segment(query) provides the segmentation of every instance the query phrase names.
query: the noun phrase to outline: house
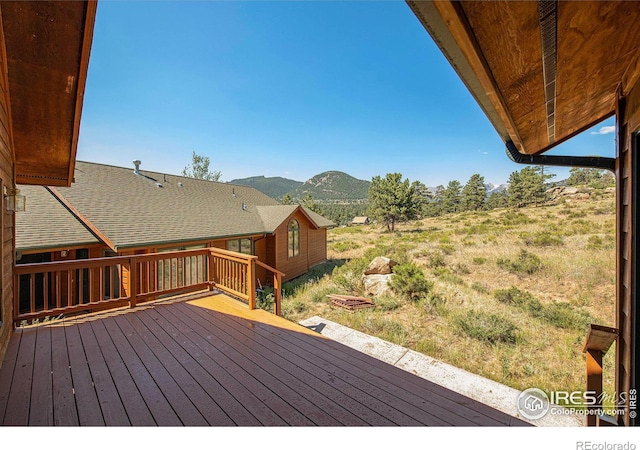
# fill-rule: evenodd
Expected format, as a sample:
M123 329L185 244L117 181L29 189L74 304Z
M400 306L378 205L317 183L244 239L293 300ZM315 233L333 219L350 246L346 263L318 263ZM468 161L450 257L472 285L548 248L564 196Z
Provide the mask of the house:
M370 221L368 217L364 216L357 216L353 218L351 222L352 225L366 225L370 223Z
M0 286L0 359L4 356L10 338L14 329L14 312L13 308L15 259L14 214L16 195L16 184L64 186L71 184L74 168L80 121L96 11L96 2L0 2L0 183L3 195L1 205L0 222L1 244Z
M640 27L640 9L637 2L614 1L572 2L562 1L514 2L442 1L407 1L410 7L466 85L504 142L508 157L517 163L524 164L590 167L614 171L616 177L617 281L615 327L592 326L584 345L587 367L587 386L601 384L602 374L601 358L615 340L615 391L627 399L620 404L617 418L589 415L588 425L611 423L622 425L637 425L635 394L640 387L640 371L637 367L640 345L638 330L638 274L637 203L639 194L640 144ZM612 116L616 119L615 158L580 156L545 155L548 150Z
M140 170L140 160L132 169L77 161L73 181L70 187L19 186L20 193L25 196L28 206L25 211L16 214L16 247L18 264L132 255L202 248L219 248L257 256L259 260L283 272L285 281L304 274L312 267L325 261L327 256L326 231L334 223L300 205L283 205L251 187L195 179ZM258 270L257 276L261 284L268 283L265 274Z

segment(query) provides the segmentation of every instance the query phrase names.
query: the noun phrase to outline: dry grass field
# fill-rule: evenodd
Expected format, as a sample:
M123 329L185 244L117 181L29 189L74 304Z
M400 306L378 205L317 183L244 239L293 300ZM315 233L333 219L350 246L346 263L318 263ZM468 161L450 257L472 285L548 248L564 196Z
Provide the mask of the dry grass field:
M403 224L392 234L377 225L336 228L328 232L329 261L313 270L310 274L285 285L284 317L296 321L317 315L393 342L518 389L536 387L546 390L585 390L585 360L582 349L588 323L615 326L615 202L612 190L593 191L588 200L561 198L554 204L537 207L454 214ZM377 307L353 312L331 305L326 296L330 293L362 295L362 270L376 256L387 256L400 263L413 262L420 267L427 281L427 288L418 296L410 298L393 293L374 299ZM605 390L613 392L614 348L605 357Z

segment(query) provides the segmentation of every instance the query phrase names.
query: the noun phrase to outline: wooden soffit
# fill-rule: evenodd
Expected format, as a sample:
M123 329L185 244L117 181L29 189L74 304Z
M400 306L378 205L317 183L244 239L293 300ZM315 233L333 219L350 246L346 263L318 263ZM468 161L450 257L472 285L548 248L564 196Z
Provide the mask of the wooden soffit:
M537 154L547 150L614 114L618 94L627 93L640 77L640 5L635 1L462 1L436 0L432 1L407 1L410 7L443 52L486 114L504 141L512 140L522 154Z
M5 37L15 160L16 183L61 186L70 186L74 171L82 106L97 4L93 1L2 1L1 5L2 23Z

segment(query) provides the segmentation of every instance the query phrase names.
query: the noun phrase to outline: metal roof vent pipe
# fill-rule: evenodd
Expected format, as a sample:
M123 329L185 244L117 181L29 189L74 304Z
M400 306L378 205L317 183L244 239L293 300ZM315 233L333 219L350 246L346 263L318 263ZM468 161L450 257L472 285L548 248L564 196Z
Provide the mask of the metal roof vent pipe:
M139 168L141 161L139 160L134 160L133 163L135 167L134 172L134 174L139 175L140 175Z

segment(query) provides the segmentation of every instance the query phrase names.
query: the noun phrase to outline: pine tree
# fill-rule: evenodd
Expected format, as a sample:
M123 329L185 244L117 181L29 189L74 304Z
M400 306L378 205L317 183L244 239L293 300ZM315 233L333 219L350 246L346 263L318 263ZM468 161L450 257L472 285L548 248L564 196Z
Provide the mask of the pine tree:
M543 174L541 167L528 166L519 172L512 172L509 180L510 186L508 190L508 205L514 207L523 207L532 204L538 205L544 203L547 199L545 181L555 176L554 174Z
M446 188L443 193L442 210L444 213L448 213L457 212L461 210L461 195L462 187L459 181L455 180L451 180L448 184Z
M421 202L420 198L416 191L416 187L415 183L410 183L408 179L402 180L402 175L399 173L389 173L383 178L377 176L373 177L369 190L369 215L375 219L383 222L387 227L388 231L394 232L396 223L416 218L420 210Z
M484 177L478 174L474 174L470 178L462 190L461 197L462 209L466 211L475 211L484 209L486 200L486 187Z

